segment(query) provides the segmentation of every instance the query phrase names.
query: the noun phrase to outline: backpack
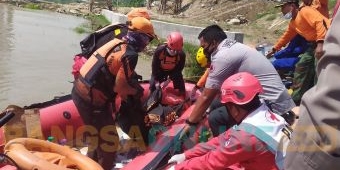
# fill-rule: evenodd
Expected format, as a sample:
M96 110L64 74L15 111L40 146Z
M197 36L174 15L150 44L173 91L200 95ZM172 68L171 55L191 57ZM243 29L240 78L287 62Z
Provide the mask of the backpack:
M127 26L124 24L115 24L113 25L109 25L89 35L81 41L80 40L81 54L82 56L87 59L99 48L108 42L116 38L120 39L127 34Z

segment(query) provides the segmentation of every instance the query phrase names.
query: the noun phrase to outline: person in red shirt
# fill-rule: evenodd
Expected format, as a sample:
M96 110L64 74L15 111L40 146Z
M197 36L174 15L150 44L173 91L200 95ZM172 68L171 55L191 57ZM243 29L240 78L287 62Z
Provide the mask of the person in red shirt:
M270 111L268 107L261 101L258 95L264 91L258 79L248 72L240 72L231 76L223 82L221 89L221 101L237 123L234 127L221 134L217 137L213 138L206 143L199 144L183 153L172 156L168 163L178 163L169 168L171 169L243 169L260 170L283 169L284 149L288 144L291 131L287 128L285 120L280 116Z

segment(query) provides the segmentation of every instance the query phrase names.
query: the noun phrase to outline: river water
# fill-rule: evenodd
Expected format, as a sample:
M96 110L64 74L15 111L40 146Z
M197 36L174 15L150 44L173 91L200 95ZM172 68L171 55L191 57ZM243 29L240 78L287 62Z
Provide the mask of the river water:
M87 35L77 33L72 29L88 21L83 18L45 11L19 9L15 7L0 3L0 111L4 109L11 104L21 106L26 106L33 103L42 102L52 99L56 96L66 95L70 93L72 86L73 77L71 74L71 70L74 54L80 53L79 41ZM148 77L150 66L144 67L145 61L140 60L137 69L146 79Z

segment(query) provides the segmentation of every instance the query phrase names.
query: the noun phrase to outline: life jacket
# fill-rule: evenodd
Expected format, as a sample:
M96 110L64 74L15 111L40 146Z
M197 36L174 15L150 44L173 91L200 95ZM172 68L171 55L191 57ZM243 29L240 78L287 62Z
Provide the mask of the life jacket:
M175 68L175 66L179 63L180 59L180 55L178 54L175 56L170 56L166 51L166 47L165 47L160 54L159 57L161 65L160 65L162 70L166 71L170 71Z
M128 30L126 25L124 24L115 24L113 25L109 25L89 35L81 41L80 40L81 51L82 49L81 55L87 59L99 48L108 42L114 39L115 38L121 39L122 37L126 35Z
M104 104L109 100L111 100L115 97L116 93L114 91L115 79L119 69L122 65L121 58L125 54L127 47L126 43L119 39L115 38L104 45L94 52L80 70L80 74L79 78L75 82L75 86L78 93L82 98L92 103L93 105L100 106Z
M283 163L286 153L286 151L292 131L290 127L287 124L282 117L271 112L267 106L264 104L254 112L247 116L239 125L236 125L232 128L236 130L241 130L249 133L255 136L267 145L267 149L271 151L275 155L275 159L277 167L281 170L283 169Z

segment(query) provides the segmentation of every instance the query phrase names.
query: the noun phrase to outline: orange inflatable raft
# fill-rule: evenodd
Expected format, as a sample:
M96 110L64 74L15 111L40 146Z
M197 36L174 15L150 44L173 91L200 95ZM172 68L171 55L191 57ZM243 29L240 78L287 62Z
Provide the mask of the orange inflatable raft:
M22 170L70 170L74 169L81 170L104 170L101 166L91 159L89 157L85 156L78 152L73 150L69 147L60 145L50 142L42 140L30 138L18 138L10 141L6 144L4 149L6 154L15 161Z

